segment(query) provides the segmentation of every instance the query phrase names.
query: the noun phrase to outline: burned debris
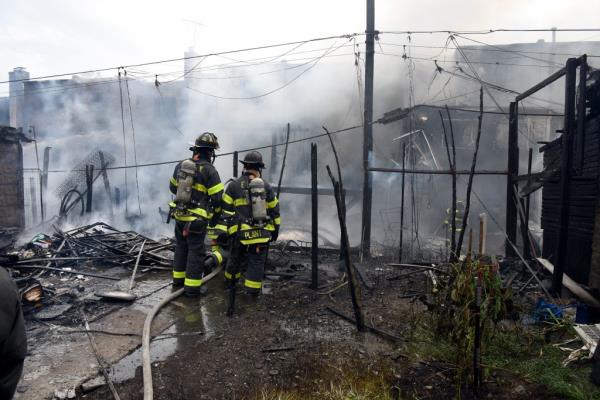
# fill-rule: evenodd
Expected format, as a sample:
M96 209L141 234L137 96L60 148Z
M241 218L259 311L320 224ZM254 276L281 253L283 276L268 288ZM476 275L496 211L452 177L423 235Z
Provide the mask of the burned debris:
M31 73L21 66L9 72L8 97L0 97L0 282L14 298L13 316L24 326L15 381L4 397L2 362L7 358L0 351L0 398L31 399L227 399L382 398L465 399L600 398L600 118L600 41L565 41L596 29L526 29L377 31L374 0L366 0L366 31L206 54L187 49L185 56L70 73ZM129 18L128 31L137 31L145 18ZM503 33L527 42L500 45ZM247 16L255 27L267 26L258 13ZM551 35L552 43L531 40ZM158 15L166 27L169 12ZM158 49L161 42L144 39Z

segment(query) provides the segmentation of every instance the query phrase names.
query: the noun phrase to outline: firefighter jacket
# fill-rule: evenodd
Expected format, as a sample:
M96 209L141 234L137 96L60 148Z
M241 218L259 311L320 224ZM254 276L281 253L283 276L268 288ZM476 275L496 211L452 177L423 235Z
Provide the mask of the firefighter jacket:
M224 186L215 167L207 161L201 160L196 162L196 172L194 177L190 202L187 204L177 204L173 201L169 204L173 216L177 221L190 222L202 218L208 222L212 220L214 215L222 212L221 202ZM171 193L176 194L178 185L178 176L181 165L181 161L175 168L172 176L170 180L170 189Z
M267 212L269 219L261 225L252 220L252 206L250 202L249 183L250 181L248 176L244 175L229 184L223 196L223 214L229 216L228 232L230 236L239 232L237 238L242 244L246 245L269 242L272 238L278 234L280 223L280 216L278 200L271 186L265 180L265 185Z
M463 212L462 210L457 208L456 211L455 218L455 222L456 232L459 233L462 231L463 217ZM446 218L443 223L447 226L447 229L450 229L451 225L452 217L452 209L447 207L446 212Z

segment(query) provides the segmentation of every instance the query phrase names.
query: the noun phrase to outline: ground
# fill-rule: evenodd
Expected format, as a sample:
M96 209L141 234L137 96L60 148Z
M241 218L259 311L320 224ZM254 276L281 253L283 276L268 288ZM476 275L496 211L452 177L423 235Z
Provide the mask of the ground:
M267 293L257 300L240 293L233 318L223 317L226 304L222 281L211 281L208 293L200 299L179 298L164 311L179 315L169 331L177 336L154 341L151 351L161 353L166 346L170 355L153 362L154 399L456 399L458 386L454 381L452 345L432 331L428 309L414 295L428 290L423 274L415 274L399 281L389 281L379 272L370 276L377 289L362 290L367 322L398 337L396 342L371 333L357 333L354 326L327 310L331 306L351 317L352 309L346 285L327 295L339 282L330 279L319 291L311 290L304 279L270 282ZM499 399L585 399L600 398L600 391L588 383L589 363L562 368L559 363L566 355L536 336L498 327L498 332L487 349L483 349L483 361L486 366L480 397ZM121 399L141 399L143 385L139 366L131 379L118 379L122 361L112 370ZM79 397L83 399L108 399L112 395L105 386ZM471 389L465 384L460 389L461 398L472 398ZM298 264L295 271L300 275L304 267Z

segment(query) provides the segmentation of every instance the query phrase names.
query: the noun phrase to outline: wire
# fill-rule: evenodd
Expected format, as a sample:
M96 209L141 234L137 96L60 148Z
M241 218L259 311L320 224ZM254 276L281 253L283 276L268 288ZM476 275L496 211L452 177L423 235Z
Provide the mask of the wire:
M230 50L199 55L161 60L141 63L117 66L80 71L76 72L62 73L36 77L32 78L0 81L0 84L19 82L30 80L37 80L50 78L54 78L72 75L95 73L108 71L121 68L130 68L144 66L161 64L179 61L198 58L251 51L261 50L297 44L303 44L328 40L345 38L348 39L355 36L364 35L364 33L350 33L352 34L347 34L316 38L305 40L282 43L272 44L240 49Z
M128 217L128 194L127 171L127 152L126 141L125 124L124 113L123 98L121 80L121 72L119 68L118 73L119 88L120 98L120 103L122 124L123 146L124 154L125 172L124 170L125 178L125 205L126 217Z
M20 97L27 95L43 93L61 92L69 90L99 85L117 83L119 79L115 78L93 82L88 82L62 86L58 87L52 87L42 88L35 90L27 90L23 89L19 90L20 94L12 94L6 91L1 93L11 98ZM316 59L317 58L309 58L289 59L288 62L309 60L309 62L296 65L282 69L260 73L255 75L238 76L230 77L201 77L203 78L190 77L193 79L235 79L268 74L301 67ZM154 78L157 76L161 76L170 75L183 72L180 70L171 72L155 74L156 73L146 73L132 78L130 73L129 79L136 80L141 80L145 78ZM230 64L221 64L225 66L211 69L211 67L205 68L204 71L210 71L231 68L239 68L242 66L226 66ZM330 54L322 58L337 57L351 55L353 53L346 53L344 54ZM169 82L162 82L162 84L167 83L171 83ZM346 48L347 45L341 46Z
M161 84L165 84L169 83L185 77L190 73L197 69L196 68L200 66L200 64L207 58L205 57L203 58L201 58L191 69L187 70L186 71L184 67L184 73L181 75L177 77L167 81L163 82L161 82Z
M456 38L453 35L449 37L454 43L461 55L465 60L470 69L474 76L481 84L485 83L480 77L476 70L472 66L469 61L468 57L466 55L463 51ZM504 112L503 108L500 105L490 92L489 87L484 85L483 87L488 95L492 100L498 109L502 112ZM523 133L519 128L516 132L519 134L531 144L536 145L538 144L528 136ZM510 114L506 117L510 119Z
M407 31L379 31L379 34L399 34L403 35L420 34L429 34L444 33L449 34L476 35L480 34L482 35L501 32L600 32L600 28L581 28L549 29L509 29L500 28L496 29L480 30L462 31L458 30L458 31L446 29L447 30L429 30Z
M556 113L519 113L520 116L550 117L561 117L565 114ZM479 113L480 110L458 107L448 107L448 109L455 111L466 112ZM414 108L428 107L438 109L445 109L446 107L430 104L420 104L413 107ZM492 111L483 111L484 114L503 115L508 115L508 112Z
M522 57L531 59L537 61L543 62L552 65L560 67L564 66L562 65L550 60L533 57L515 50L502 49L507 51L507 52L517 54ZM469 38L459 35L454 35L452 37L454 38L455 36L482 45L497 49L501 49L497 46L489 44L484 42ZM455 39L453 39L458 51L462 53L462 50Z
M332 50L333 45L321 56L316 59L313 64L309 66L289 81L283 85L279 87L266 92L259 95L244 97L231 97L221 96L205 92L186 86L186 89L199 93L203 95L219 99L228 100L251 100L261 98L277 92L285 88L290 85L298 79L307 72L313 68L327 55L339 49L342 46L339 46Z
M182 160L171 160L173 161L155 162L135 165L131 165L108 167L105 169L110 170L116 170L133 168L138 167L145 167L165 165L177 163ZM236 152L239 153L243 153L256 150L261 150L281 146L285 146L285 142L273 144L233 151L217 154L216 157L222 157L232 155ZM289 141L289 144L293 144L322 137L329 135L326 133L325 133L315 135ZM330 131L329 134L336 134L348 132L363 127L363 124L359 124L334 131ZM67 173L79 170L49 170L48 173ZM381 123L381 119L379 119L370 123L373 124Z
M52 87L42 88L35 90L19 90L20 94L10 94L10 92L2 92L10 98L23 97L29 95L43 93L57 93L69 90L91 87L92 86L117 83L119 79L113 78L114 79L103 80L95 82L89 82L70 85L66 85L58 87ZM296 65L273 71L269 71L257 74L243 75L231 77L201 77L203 78L188 77L192 79L230 79L245 78L253 76L264 75L281 71L298 68L310 63L311 60L315 60L315 58L307 58L291 59L287 61L298 61L309 60L309 62ZM129 80L141 80L145 78L154 78L158 76L170 75L176 73L181 73L181 70L160 74L150 73L146 73L132 78L130 73L129 76ZM344 54L330 54L322 58L339 57L351 55L353 53L346 53ZM234 66L211 69L214 70L232 68L238 68L241 66ZM203 70L205 71L211 71L210 67ZM346 48L347 45L341 46ZM163 84L167 82L160 82Z
M174 129L183 136L186 136L181 131L176 125L172 119L171 115L167 114L164 104L164 99L161 91L159 85L155 85L155 87L159 95L161 110L165 116L169 121Z
M389 56L405 58L410 58L417 61L435 61L439 63L466 64L464 63L466 62L454 59L446 60L441 60L429 58L419 57L408 57L403 54L391 53L387 53L375 52L378 54ZM539 68L544 66L533 64L505 63L499 62L488 62L477 60L475 61L471 61L471 64L482 65L510 66L521 67L530 67Z
M498 46L494 46L497 48L493 48L467 47L468 48L463 47L464 50L470 52L474 51L485 52L506 52L510 53L512 50L503 49ZM531 51L525 51L519 50L519 53L528 54L535 54L557 56L568 56L577 57L582 54L566 53L551 52ZM440 46L416 45L411 45L396 43L382 42L383 45L402 47L427 48L425 49L443 49L446 47ZM600 55L587 54L587 58L600 58ZM456 47L448 47L449 50L456 50Z
M136 166L138 163L137 158L136 143L134 123L131 102L130 92L129 88L127 74L127 72L124 68L125 81L128 99L129 110L131 126L132 130L133 146L134 154L134 162ZM139 168L135 167L135 171L136 187L138 204L139 216L143 215L142 214L141 209L140 195L139 186L138 169Z

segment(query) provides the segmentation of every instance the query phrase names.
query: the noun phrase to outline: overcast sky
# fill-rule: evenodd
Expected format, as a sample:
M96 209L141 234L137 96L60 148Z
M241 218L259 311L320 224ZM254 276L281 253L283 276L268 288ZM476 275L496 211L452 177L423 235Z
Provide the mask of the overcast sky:
M365 28L365 0L303 0L205 1L199 0L143 1L107 0L101 1L79 0L38 0L16 1L3 0L0 15L0 72L4 78L14 66L24 66L35 76L130 64L180 56L191 45L200 53L355 32L364 32ZM458 0L454 1L412 0L376 0L376 28L380 30L433 30L442 29L465 30L499 28L599 28L600 2L577 0ZM489 43L507 43L521 41L550 40L550 33L499 33L479 38ZM558 33L558 40L600 40L600 32ZM412 43L443 45L447 35L415 35ZM403 43L405 38L389 36L385 39Z

